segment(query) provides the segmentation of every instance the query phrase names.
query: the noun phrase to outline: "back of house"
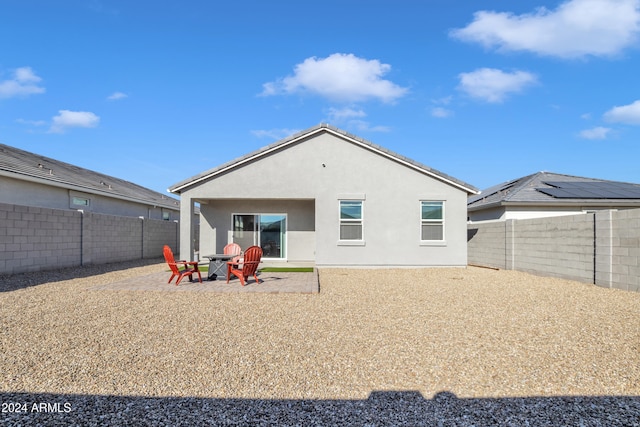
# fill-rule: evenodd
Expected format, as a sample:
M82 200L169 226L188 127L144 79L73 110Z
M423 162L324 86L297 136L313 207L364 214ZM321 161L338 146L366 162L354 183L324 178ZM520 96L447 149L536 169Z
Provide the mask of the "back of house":
M478 192L475 188L461 181L336 128L324 124L309 129L228 163L204 172L172 186L169 190L180 195L182 208L180 258L194 258L193 229L189 221L197 203L200 207L200 255L219 253L226 244L234 242L245 248L252 245L262 246L267 261L287 263L309 262L318 266L381 267L464 266L467 262L466 242L467 196Z

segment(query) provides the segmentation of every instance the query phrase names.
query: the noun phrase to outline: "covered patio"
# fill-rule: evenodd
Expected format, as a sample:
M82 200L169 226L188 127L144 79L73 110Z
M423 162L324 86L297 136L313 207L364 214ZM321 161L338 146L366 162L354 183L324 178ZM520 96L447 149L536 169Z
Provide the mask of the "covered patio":
M302 200L289 200L285 199L273 200L258 199L248 200L233 200L204 198L192 199L190 203L198 202L200 214L199 235L199 260L203 261L207 255L223 253L225 245L234 242L244 250L251 246L260 246L263 251L262 262L272 265L290 267L300 265L311 266L315 264L316 233L315 216L315 203L314 199ZM193 234L187 241L192 243L197 238ZM189 254L194 250L191 246ZM181 258L186 259L181 252Z

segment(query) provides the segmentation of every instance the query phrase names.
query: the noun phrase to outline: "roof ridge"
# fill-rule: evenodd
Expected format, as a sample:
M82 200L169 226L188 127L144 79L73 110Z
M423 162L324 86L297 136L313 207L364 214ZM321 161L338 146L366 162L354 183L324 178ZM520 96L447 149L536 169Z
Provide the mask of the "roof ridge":
M520 178L521 183L517 184L513 191L506 194L502 201L508 201L515 197L519 192L523 190L538 177L546 173L542 171L538 172Z

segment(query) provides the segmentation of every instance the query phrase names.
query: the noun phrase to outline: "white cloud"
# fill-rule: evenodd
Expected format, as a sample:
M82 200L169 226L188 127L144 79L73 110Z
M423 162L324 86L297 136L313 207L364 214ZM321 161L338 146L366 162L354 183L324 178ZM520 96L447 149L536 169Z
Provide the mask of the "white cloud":
M328 112L329 117L328 122L341 122L345 120L356 118L361 118L366 117L367 114L362 110L356 110L352 108L347 107L347 108L338 109L331 107Z
M301 130L284 128L282 129L258 130L251 131L252 134L260 138L269 138L275 140L280 140L295 134Z
M294 74L273 82L264 83L261 95L266 96L282 94L307 93L315 94L334 101L347 102L358 102L373 99L378 99L384 102L393 102L408 93L408 89L381 78L391 70L391 66L376 60L369 60L357 57L352 54L343 54L337 53L325 58L310 57L294 67Z
M392 129L390 127L381 125L376 125L374 126L369 122L361 120L350 120L347 125L350 128L352 128L359 132L388 132Z
M47 126L47 122L43 120L29 120L21 118L19 118L14 121L17 123L27 126L26 132L29 133L35 133L35 128Z
M64 133L69 128L77 127L90 128L98 126L100 119L98 116L91 112L62 110L59 110L59 114L52 119L52 124L49 130L50 133Z
M631 104L623 106L617 106L608 111L604 115L604 119L610 122L625 123L625 124L640 125L640 99Z
M366 117L367 113L360 109L355 109L348 107L340 109L334 108L329 108L327 121L332 124L341 126L347 129L352 129L358 132L386 132L390 131L390 127L379 125L371 125L371 123L362 119Z
M459 89L463 91L472 97L481 99L491 103L498 103L503 101L508 95L520 92L527 86L537 83L537 77L533 74L522 71L517 71L510 73L496 69L482 68L472 72L459 74L460 82Z
M38 127L39 126L44 126L48 123L47 122L42 120L28 120L20 118L15 120L17 121L15 122L22 124L30 126L34 126Z
M123 99L128 97L128 95L124 93L120 92L115 92L107 97L107 100L118 100Z
M9 98L19 96L28 96L28 95L44 93L46 89L38 85L42 79L36 75L30 67L22 67L15 70L14 73L13 78L6 80L0 82L0 98Z
M433 103L437 105L450 105L453 99L453 96L449 96L437 99L433 99L432 102Z
M454 111L450 109L441 106L447 106L451 104L454 96L448 96L441 98L432 100L431 103L438 106L431 108L430 113L432 117L441 118L446 118L450 117L454 115Z
M597 127L581 131L579 135L581 138L594 140L597 139L606 139L612 130L611 128L601 127Z
M447 118L453 116L453 111L442 107L435 107L431 109L431 114L433 117L440 118Z
M634 44L637 40L640 33L640 0L570 0L561 4L554 10L539 8L532 13L517 15L508 12L480 11L475 13L473 22L463 28L452 30L449 35L463 41L479 43L488 48L495 48L502 51L529 51L542 55L566 58L575 58L589 55L596 56L608 56L617 54L625 48Z

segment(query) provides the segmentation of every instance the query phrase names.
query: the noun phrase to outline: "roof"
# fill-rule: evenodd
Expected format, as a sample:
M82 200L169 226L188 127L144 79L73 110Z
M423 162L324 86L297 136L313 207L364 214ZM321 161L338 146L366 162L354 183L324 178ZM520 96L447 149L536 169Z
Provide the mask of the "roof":
M505 182L482 191L481 193L468 198L468 209L471 211L503 205L564 205L599 206L614 205L618 206L629 205L640 205L640 184L612 181L546 172L539 172L514 180Z
M169 188L170 192L179 193L186 189L199 183L214 177L231 169L238 168L245 164L287 147L303 140L321 133L329 133L402 164L460 189L470 194L477 194L479 190L473 186L430 167L396 153L342 130L327 124L320 124L281 140L217 167L206 171L175 184Z
M162 193L157 192L125 180L120 179L76 166L47 157L21 150L4 144L0 144L0 176L4 176L78 191L150 205L179 210L179 201Z

